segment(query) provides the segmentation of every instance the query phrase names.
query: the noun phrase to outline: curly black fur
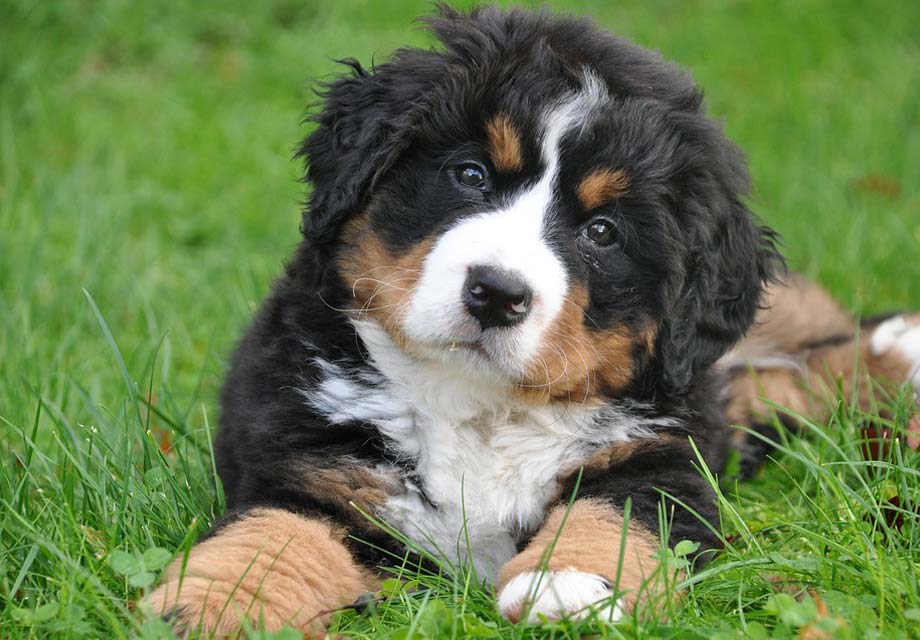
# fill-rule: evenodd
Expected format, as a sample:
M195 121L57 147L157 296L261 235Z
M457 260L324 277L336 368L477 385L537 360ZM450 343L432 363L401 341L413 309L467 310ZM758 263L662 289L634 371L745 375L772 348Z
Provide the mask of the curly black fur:
M600 161L630 168L629 193L617 211L632 232L629 249L594 272L561 248L571 278L584 284L592 296L587 314L596 330L651 318L659 325L651 357L637 358L637 374L626 389L609 390L604 401L679 419L680 426L661 429L693 438L714 467L724 460L727 431L714 399L719 378L709 370L752 324L764 284L781 264L772 232L759 224L744 203L750 183L741 152L704 111L702 94L688 74L655 54L599 29L590 21L543 13L482 7L467 13L443 7L425 22L441 44L435 49L400 48L385 62L367 70L354 60L343 61L349 72L325 86L314 129L300 148L312 190L302 223L303 240L237 349L224 388L216 460L232 512L269 504L330 517L369 537L368 528L360 515L342 508L334 497L306 490L293 470L388 464L411 477L413 461L393 457L385 437L370 423L358 421L333 426L306 403L299 389L318 380L317 357L360 371L372 366L345 312L350 293L339 272L340 238L344 224L373 204L372 226L389 250L402 253L485 205L451 206L426 186L451 154L482 137L482 123L495 112L509 113L525 132L535 131L542 107L578 87L586 66L601 78L611 98L594 134L603 150L567 158L566 171L577 172ZM672 443L644 448L615 467L584 472L581 494L602 496L621 506L630 498L635 518L657 531L659 490L672 494L715 523L716 515L711 492L694 469L689 445ZM694 517L680 508L673 519L674 539L693 538L715 547L717 538ZM523 170L496 189L524 184L539 161L537 149L525 143Z

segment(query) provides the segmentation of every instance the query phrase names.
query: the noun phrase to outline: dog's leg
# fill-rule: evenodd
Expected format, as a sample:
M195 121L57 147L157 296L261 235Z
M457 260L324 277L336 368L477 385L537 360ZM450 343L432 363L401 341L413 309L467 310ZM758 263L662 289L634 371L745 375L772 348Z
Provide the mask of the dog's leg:
M901 385L910 384L920 391L920 314L895 316L876 325L865 325L859 335L846 336L807 348L796 354L781 354L787 362L774 367L759 365L753 359L749 368L736 370L733 377L727 413L732 424L756 425L768 419L773 411L763 399L789 410L788 418L796 415L821 422L827 419L839 387L847 398L855 398L861 408L868 411L873 408L874 389L870 379L894 391Z
M864 321L861 325L819 286L796 274L790 274L784 281L770 285L767 290L763 309L758 315L754 326L741 343L720 361L719 366L730 371L733 379L727 410L729 422L756 427L773 413L760 398L765 398L799 415L820 421L827 417L828 399L834 396L839 382L847 393L857 393L862 406L868 410L870 387L865 376L870 376L880 382L898 385L911 380L920 362L920 337L914 327L920 324L920 315L895 316L881 321Z
M560 504L553 508L543 525L526 547L500 570L497 585L499 611L508 619L535 622L540 618L583 617L595 610L600 618L615 621L631 610L639 600L657 597L664 580L656 553L659 548L658 518L661 496L658 489L677 496L711 523L717 520L712 491L691 464L695 457L689 446L676 439L663 438L614 447L599 454L584 465L576 501L571 506ZM701 550L718 546L717 539L706 525L682 507L669 504L667 516L671 521L671 542L689 539L702 543ZM622 509L628 498L631 502L630 520L625 524ZM565 490L572 491L575 483L570 477Z
M187 558L179 557L167 571L161 585L145 600L153 614L162 616L173 624L179 633L186 634L198 629L218 637L235 637L246 624L271 630L290 626L303 632L309 637L321 637L334 609L355 601L363 593L373 588L373 577L356 563L342 541L344 534L328 522L307 518L279 509L260 508L252 510L225 525L210 537L193 547Z
M920 314L895 315L882 320L865 321L860 325L818 286L798 276L792 277L769 288L765 306L750 334L719 363L732 376L725 409L728 423L745 426L775 438L773 405L779 406L774 415L791 426L797 426L799 416L821 423L828 419L840 388L848 399L854 399L864 411L874 410L875 386L879 384L896 393L899 385L911 384L920 392ZM742 471L746 476L755 469L769 451L769 446L740 429L732 434L733 445L742 453Z
M844 310L830 294L817 284L796 273L790 273L781 281L772 283L767 287L762 305L753 325L738 347L751 358L768 357L772 354L797 354L811 345L831 342L841 338L851 337L856 333L858 322L853 316ZM739 353L729 354L729 359Z
M540 530L525 549L503 567L498 577L499 609L507 619L517 621L524 617L534 623L540 614L554 620L563 616L582 617L589 614L591 605L598 609L600 617L615 621L623 616L625 603L612 600L614 584L619 572L621 589L638 590L643 580L652 576L658 564L653 555L658 549L657 539L642 526L634 522L625 529L622 515L612 504L598 500L577 500L567 514L565 504L555 507ZM624 534L627 540L622 564L618 563L620 543Z

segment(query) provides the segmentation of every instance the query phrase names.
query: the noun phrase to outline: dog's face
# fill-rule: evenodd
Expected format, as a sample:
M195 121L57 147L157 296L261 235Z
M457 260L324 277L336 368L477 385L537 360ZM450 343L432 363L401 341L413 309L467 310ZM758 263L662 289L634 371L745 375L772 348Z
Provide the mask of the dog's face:
M742 157L700 109L700 97L690 79L646 52L579 21L487 9L468 15L446 12L431 22L446 51L403 50L369 74L361 70L330 85L320 124L304 146L314 190L304 228L317 251L326 246L357 317L375 320L411 357L455 364L505 380L527 398L584 400L620 394L655 379L672 392L687 388L694 373L709 365L742 334L753 317L762 283L774 258L769 234L760 229L740 201L748 183Z

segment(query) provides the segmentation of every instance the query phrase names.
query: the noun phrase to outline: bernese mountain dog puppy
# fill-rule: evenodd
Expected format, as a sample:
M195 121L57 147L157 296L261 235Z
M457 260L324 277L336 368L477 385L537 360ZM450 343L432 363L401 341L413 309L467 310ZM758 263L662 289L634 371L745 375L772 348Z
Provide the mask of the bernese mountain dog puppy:
M406 549L383 530L385 522L450 567L467 565L496 590L498 608L510 621L584 615L593 608L615 621L644 597L643 582L657 571L661 506L671 541L693 540L701 553L719 547L715 493L697 469L699 457L716 472L734 448L753 466L764 451L732 424L766 430L776 417L763 398L820 421L839 385L869 403L867 376L920 386L920 315L901 315L861 325L816 285L784 271L774 235L744 204L750 183L742 154L704 110L701 93L687 72L583 19L489 7L462 12L443 7L427 23L441 44L435 49L404 48L370 70L348 60L349 72L326 86L316 125L300 149L312 190L302 223L303 240L237 349L224 387L216 455L229 513L188 555L177 559L147 603L181 629L233 634L243 625L290 626L321 636L333 610L377 588L375 568Z

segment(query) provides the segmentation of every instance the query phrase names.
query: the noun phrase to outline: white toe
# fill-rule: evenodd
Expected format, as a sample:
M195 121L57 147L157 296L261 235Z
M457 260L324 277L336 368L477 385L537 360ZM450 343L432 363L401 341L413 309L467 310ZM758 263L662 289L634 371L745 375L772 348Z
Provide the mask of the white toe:
M909 330L910 326L904 316L896 316L884 321L874 330L871 341L872 351L874 355L878 356L888 351L896 345L900 336Z
M592 610L597 611L598 619L616 622L624 616L619 602L612 599L613 593L610 583L600 576L571 569L558 571L540 572L523 572L511 580L502 590L498 598L498 610L508 619L518 621L525 615L528 622L538 622L541 616L551 620L567 617L575 619L582 619L590 615Z
M872 337L872 350L875 355L879 355L893 351L909 363L908 381L912 381L915 389L920 393L920 323L911 323L903 316L897 316L884 322L877 327Z

